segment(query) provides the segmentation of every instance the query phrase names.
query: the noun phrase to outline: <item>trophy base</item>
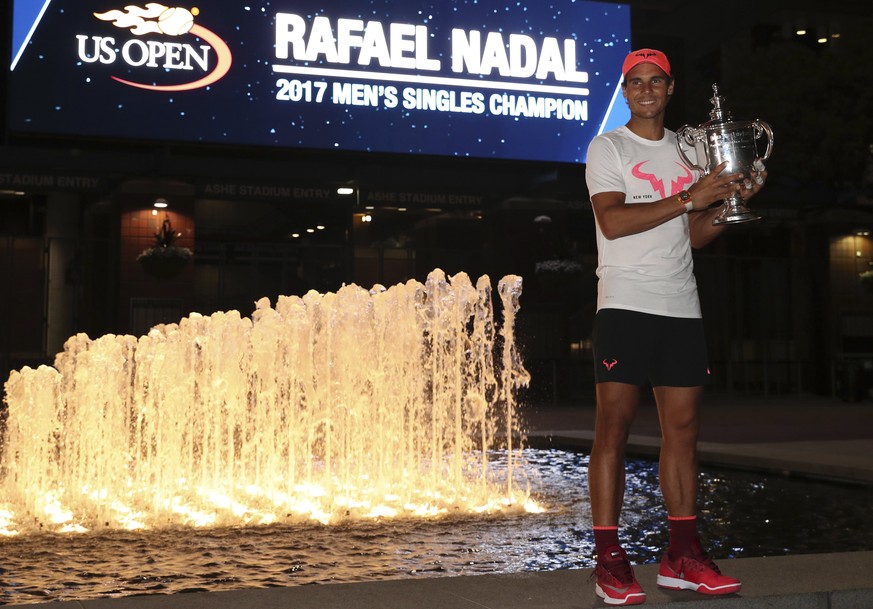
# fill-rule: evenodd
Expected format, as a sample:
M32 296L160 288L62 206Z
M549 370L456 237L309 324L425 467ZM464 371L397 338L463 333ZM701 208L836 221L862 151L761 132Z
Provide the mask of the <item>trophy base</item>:
M731 224L741 223L759 220L763 218L750 212L744 212L746 213L728 214L721 214L714 219L712 225Z
M753 213L744 205L740 198L739 202L731 199L726 199L721 211L712 222L713 225L732 224L761 220L761 216Z

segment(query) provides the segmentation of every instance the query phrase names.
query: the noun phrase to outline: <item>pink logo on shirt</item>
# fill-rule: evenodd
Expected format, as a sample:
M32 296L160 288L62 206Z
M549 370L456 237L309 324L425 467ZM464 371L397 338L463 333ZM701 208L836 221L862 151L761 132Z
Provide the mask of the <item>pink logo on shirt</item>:
M653 191L659 195L662 200L668 196L665 191L664 182L654 174L642 172L642 167L648 161L643 161L632 168L632 175L640 180L647 181L651 184ZM684 175L678 176L671 181L671 196L677 194L683 190L687 184L692 182L693 176L688 168L680 163L675 163L685 171Z

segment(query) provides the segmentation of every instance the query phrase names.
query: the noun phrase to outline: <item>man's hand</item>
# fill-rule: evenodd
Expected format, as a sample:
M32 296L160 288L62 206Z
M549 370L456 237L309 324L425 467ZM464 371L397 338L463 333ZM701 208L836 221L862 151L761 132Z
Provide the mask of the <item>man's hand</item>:
M747 199L759 192L766 182L767 174L766 168L761 160L756 160L753 168L751 172L751 176L744 179L740 193L743 199Z
M694 210L703 210L708 208L711 204L728 197L736 192L740 192L743 186L742 182L743 178L743 173L721 174L727 165L727 161L724 161L707 174L702 177L687 190L692 196L692 202Z

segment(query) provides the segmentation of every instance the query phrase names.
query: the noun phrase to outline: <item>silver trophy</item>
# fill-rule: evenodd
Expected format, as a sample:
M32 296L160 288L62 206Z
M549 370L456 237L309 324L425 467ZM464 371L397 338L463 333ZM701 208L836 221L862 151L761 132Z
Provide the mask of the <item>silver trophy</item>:
M724 161L729 161L722 174L742 172L746 179L750 179L752 170L757 162L762 162L771 156L773 145L773 133L771 127L765 122L757 119L753 121L733 121L728 111L722 107L724 100L719 94L717 84L712 84L714 96L710 100L713 106L710 115L711 119L698 127L684 125L677 132L677 148L682 159L689 165L705 174L709 173ZM740 194L736 192L724 199L724 205L712 224L738 223L757 220L761 218L749 210ZM695 148L698 163L691 162L682 147L682 142ZM763 155L759 153L759 141L765 133L767 137L766 146Z

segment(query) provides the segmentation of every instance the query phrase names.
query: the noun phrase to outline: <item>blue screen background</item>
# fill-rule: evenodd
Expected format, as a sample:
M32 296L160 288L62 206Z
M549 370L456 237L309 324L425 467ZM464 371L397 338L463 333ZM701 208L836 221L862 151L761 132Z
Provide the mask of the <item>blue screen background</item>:
M284 0L247 4L222 0L199 2L196 22L221 37L229 47L234 61L227 75L209 87L179 92L142 90L115 81L113 76L137 82L162 82L179 76L145 71L117 62L107 65L79 60L76 35L111 36L121 40L134 37L127 31L95 18L94 13L123 8L132 3L72 0L15 0L8 114L10 132L113 138L434 155L574 163L583 163L588 143L597 133L627 121L625 104L613 103L619 82L621 61L630 49L630 9L627 5L567 0L540 1L438 0L401 3L387 0L333 0L327 9L323 0ZM452 28L509 34L525 34L537 40L547 36L577 40L577 70L589 73L587 84L530 79L519 81L493 74L488 79L506 82L587 88L588 121L493 115L486 109L482 114L339 104L329 101L334 82L393 85L400 91L408 86L483 93L486 99L500 89L476 89L467 82L474 76L454 74L450 69L450 37ZM367 70L408 75L415 71L376 67L328 65L322 58L307 66L355 70L354 76L301 76L274 72L274 65L303 65L295 60L278 60L274 52L276 12L296 13L311 19L314 15L381 21L387 32L389 22L425 25L429 31L428 55L442 61L442 73L425 75L466 79L462 87L368 80ZM327 99L321 103L277 100L282 78L328 82ZM202 44L190 33L175 41Z

